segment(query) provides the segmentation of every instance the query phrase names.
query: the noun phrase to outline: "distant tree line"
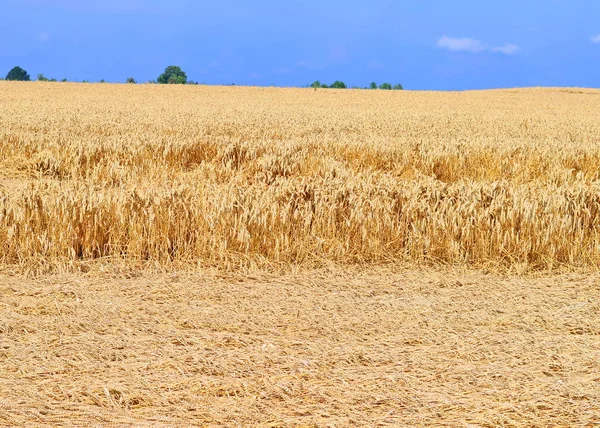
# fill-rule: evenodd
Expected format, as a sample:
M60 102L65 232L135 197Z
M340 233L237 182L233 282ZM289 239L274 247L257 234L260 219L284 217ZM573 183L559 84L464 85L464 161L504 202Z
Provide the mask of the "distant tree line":
M37 80L40 81L55 82L58 80L54 78L49 78L45 77L41 72L39 75L38 73ZM64 79L65 81L67 80L65 79Z
M187 79L187 74L178 66L168 66L162 74L158 76L157 81L150 81L147 83L170 84L191 84L196 85L199 83ZM31 77L23 68L16 66L10 70L5 79L0 79L0 80L17 81L31 81ZM53 78L48 78L41 73L37 77L37 81L48 82L57 82L57 79ZM128 77L125 82L129 84L135 84L138 82L132 77ZM89 80L83 80L82 83L89 83ZM106 82L103 78L99 83L104 83ZM62 79L61 82L67 82L67 79Z
M322 88L346 89L347 85L341 81L336 81L330 85L322 83L318 80L312 83L309 87L316 88ZM389 83L384 83L378 86L376 82L371 82L370 86L363 89L371 89L394 90L402 90L404 89L401 84L397 84L393 86ZM361 89L358 87L354 86L353 89Z
M178 66L167 66L163 73L159 75L156 81L149 81L146 83L169 84L179 84L198 85L198 83L187 79L187 74ZM11 81L31 81L30 75L23 68L16 66L10 70L5 79ZM328 85L317 80L308 86L316 89L321 88L346 89L347 85L342 81L336 81ZM375 82L371 82L370 86L364 89L400 90L404 87L400 84L392 86L390 83L384 83L378 86ZM56 78L48 78L41 73L37 75L37 81L48 82L57 82ZM132 77L128 77L125 82L128 84L137 84L136 80ZM87 80L83 80L82 83L90 83ZM98 83L105 83L104 78ZM61 82L67 82L66 78L61 80ZM352 89L359 89L355 85Z
M336 81L330 85L328 85L317 80L310 85L309 86L316 89L317 88L325 88L342 89L346 89L347 87L345 83L341 81Z

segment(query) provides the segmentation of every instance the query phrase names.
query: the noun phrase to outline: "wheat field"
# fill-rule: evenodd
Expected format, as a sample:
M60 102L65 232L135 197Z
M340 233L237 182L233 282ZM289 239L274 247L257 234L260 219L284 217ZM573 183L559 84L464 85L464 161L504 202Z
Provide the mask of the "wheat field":
M447 93L402 91L0 82L0 426L228 426L310 427L381 426L520 427L524 426L591 427L600 425L600 218L600 89L539 88Z
M234 269L242 267L321 266L325 261L340 264L399 262L503 267L520 266L527 269L595 268L600 261L599 217L600 209L600 90L532 89L456 93L215 87L167 87L147 85L20 84L1 82L2 110L0 117L0 243L3 264L41 269L73 265L89 259L114 259L170 265L177 264Z

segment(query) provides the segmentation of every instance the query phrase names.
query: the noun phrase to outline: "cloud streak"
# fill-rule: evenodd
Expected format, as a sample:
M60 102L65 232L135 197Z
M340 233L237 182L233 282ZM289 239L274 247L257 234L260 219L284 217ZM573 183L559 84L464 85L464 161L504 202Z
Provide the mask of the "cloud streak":
M485 50L485 46L478 40L470 38L454 38L444 35L437 41L437 46L444 49L455 52L469 52L476 53L481 52Z
M599 34L595 36L592 36L590 39L592 43L596 44L600 44L600 34Z
M519 46L512 44L506 44L503 46L490 48L492 52L497 52L502 53L506 55L512 55L516 53L520 50Z
M491 47L479 40L471 38L456 38L443 35L437 42L437 46L442 49L445 49L452 52L458 52L477 53L488 52L501 53L505 55L514 55L521 49L517 45L508 43L502 46L493 46Z

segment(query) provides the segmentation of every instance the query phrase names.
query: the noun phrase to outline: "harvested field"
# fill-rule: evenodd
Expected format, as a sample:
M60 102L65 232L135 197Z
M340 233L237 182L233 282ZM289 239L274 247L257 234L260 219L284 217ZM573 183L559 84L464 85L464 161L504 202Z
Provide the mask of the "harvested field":
M599 276L565 275L548 278L509 278L465 272L388 270L371 271L320 271L291 276L225 277L221 274L144 276L128 279L111 275L65 275L31 280L15 277L0 277L0 425L44 424L185 426L189 425L260 426L470 426L474 427L519 426L597 426L600 422L600 294Z

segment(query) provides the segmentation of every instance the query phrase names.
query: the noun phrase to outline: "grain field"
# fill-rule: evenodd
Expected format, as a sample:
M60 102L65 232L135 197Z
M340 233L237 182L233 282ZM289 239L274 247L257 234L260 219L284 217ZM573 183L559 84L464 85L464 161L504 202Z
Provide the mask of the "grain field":
M0 82L0 243L2 264L40 270L68 266L95 259L115 259L164 265L182 264L229 269L244 267L319 266L328 261L341 265L389 262L424 263L544 270L573 267L593 270L600 263L600 90L532 89L457 93L216 87L41 83L23 84Z
M401 91L0 82L0 426L197 426L344 427L365 426L534 427L597 427L600 417L600 90L545 88L446 93Z

